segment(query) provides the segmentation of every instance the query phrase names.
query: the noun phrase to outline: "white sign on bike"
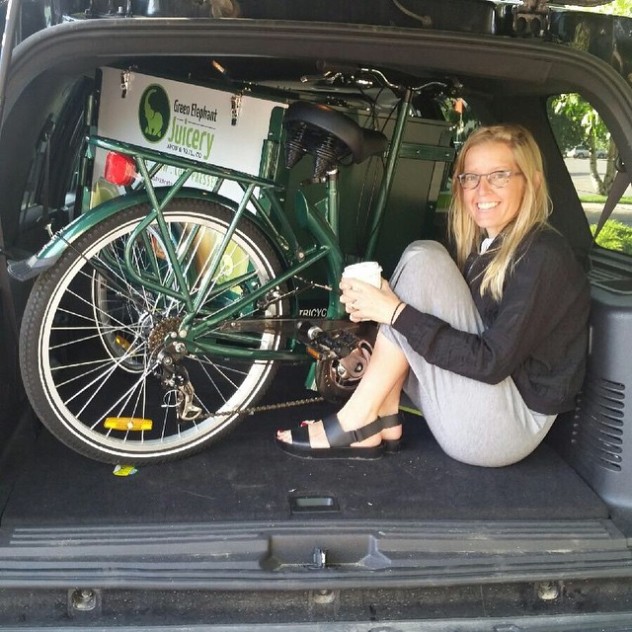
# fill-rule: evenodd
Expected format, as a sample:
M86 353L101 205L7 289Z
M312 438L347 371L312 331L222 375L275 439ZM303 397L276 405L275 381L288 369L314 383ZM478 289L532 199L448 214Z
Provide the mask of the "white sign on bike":
M97 130L99 136L125 142L176 156L237 170L252 175L259 175L263 145L268 136L272 111L286 104L250 96L218 90L132 72L125 74L125 90L122 89L122 70L107 68L101 68L102 74ZM181 171L171 166L164 166L154 178L155 185L172 185ZM197 173L188 180L187 186L210 190L215 179L207 175ZM104 158L99 151L95 160L94 189L108 187L102 180ZM234 197L229 190L221 193ZM241 190L235 193L241 197Z

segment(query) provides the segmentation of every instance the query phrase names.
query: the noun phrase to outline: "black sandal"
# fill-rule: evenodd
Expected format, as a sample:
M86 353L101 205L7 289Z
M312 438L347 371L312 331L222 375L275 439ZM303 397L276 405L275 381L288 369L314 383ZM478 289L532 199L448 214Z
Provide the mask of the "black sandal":
M277 445L283 450L291 455L304 458L343 459L376 459L381 457L386 453L390 453L398 451L401 445L401 439L396 440L382 441L379 445L370 447L351 447L352 443L363 441L388 428L402 424L398 414L381 417L362 427L351 431L344 431L335 413L322 419L323 427L330 447L320 448L311 447L308 426L304 425L292 431L292 443L286 442L276 439Z

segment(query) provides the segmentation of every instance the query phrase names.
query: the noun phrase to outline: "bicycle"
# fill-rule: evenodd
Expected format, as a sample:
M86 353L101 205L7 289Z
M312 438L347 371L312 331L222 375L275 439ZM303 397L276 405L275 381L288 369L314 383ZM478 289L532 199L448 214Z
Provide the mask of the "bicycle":
M398 96L397 116L390 142L382 132L367 129L334 108L309 101L295 100L285 111L286 163L290 170L306 153L314 156L313 182L324 183L323 213L299 195L294 210L311 241L302 244L284 212L279 185L275 181L93 135L87 139L88 155L98 147L137 172L128 194L99 206L53 235L49 243L14 275L25 277L39 273L24 313L20 341L20 358L25 388L33 407L45 426L62 442L87 457L106 462L153 463L182 457L203 449L228 434L265 392L280 362L316 361L315 382L329 398L344 398L352 392L369 362L375 328L368 324L354 325L347 320L336 287L347 259L339 241L338 167L346 161L360 164L371 156L386 156L378 197L371 215L371 233L362 259L372 258L414 94L437 86L435 82L411 88L393 84L377 69L356 69L352 75L330 72L329 77L387 88ZM297 296L319 284L304 277L317 262L325 263L327 281L319 286L328 295L327 317L315 320L297 317ZM166 164L182 171L171 187L155 187L151 180ZM184 187L194 173L217 179L212 192ZM237 203L216 193L225 181L236 183L244 193Z

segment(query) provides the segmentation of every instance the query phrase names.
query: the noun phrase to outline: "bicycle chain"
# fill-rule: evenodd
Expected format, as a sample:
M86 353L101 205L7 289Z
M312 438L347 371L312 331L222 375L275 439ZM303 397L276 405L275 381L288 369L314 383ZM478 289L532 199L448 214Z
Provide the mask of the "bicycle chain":
M321 403L325 401L324 397L320 396L318 397L294 400L273 404L255 406L242 409L234 409L220 413L221 416L229 416L234 414L245 415L252 415L256 413L277 410L315 403Z

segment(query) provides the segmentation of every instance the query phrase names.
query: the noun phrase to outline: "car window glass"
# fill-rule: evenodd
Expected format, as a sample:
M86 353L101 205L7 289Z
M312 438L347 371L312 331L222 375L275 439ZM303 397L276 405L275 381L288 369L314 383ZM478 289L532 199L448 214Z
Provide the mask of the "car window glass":
M593 235L600 218L616 173L617 148L608 129L596 110L580 94L562 94L550 99L548 106L549 117L557 142L587 218ZM632 255L632 187L628 187L599 233L596 242L600 247Z

